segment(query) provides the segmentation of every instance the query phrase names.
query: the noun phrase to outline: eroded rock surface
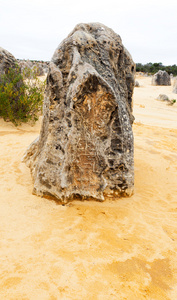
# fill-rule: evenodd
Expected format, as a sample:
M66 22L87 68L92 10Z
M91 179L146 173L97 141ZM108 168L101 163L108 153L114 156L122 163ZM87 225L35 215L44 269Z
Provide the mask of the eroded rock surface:
M169 74L165 71L160 70L155 74L153 75L152 80L152 85L157 86L155 85L159 85L170 86L171 84L171 79Z
M46 94L44 105L44 117L39 139L30 146L25 155L24 159L31 170L34 181L34 193L38 195L53 196L65 202L78 195L84 198L92 197L103 201L105 195L109 196L122 195L132 195L134 183L133 140L132 125L133 121L132 110L132 97L134 82L135 65L130 55L123 45L120 37L114 31L99 23L90 24L79 24L57 48L49 65Z

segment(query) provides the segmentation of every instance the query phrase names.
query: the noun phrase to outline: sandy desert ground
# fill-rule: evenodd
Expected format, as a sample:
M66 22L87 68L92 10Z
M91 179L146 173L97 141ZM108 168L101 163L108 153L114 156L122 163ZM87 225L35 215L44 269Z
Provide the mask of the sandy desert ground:
M165 93L172 99L177 99L177 94L172 94L172 86L167 87L151 86L151 78L138 75L137 79L141 85L134 92L134 108L135 122L133 126L135 142L135 194L130 198L123 198L112 200L106 199L103 203L92 201L75 201L63 206L54 201L32 195L32 181L29 169L21 161L22 156L30 143L39 135L40 121L33 127L26 125L16 128L10 123L0 120L0 151L1 155L0 164L0 300L65 300L70 299L81 300L118 300L140 300L146 299L157 300L177 300L177 104L170 106L163 102L154 99L161 93Z

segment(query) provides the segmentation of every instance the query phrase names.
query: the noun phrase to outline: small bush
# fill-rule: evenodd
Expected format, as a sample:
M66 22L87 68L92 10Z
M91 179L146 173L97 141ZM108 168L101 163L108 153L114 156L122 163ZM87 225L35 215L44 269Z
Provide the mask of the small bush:
M171 99L168 105L172 105L171 106L175 104L176 103L176 99Z
M7 73L0 76L0 116L6 121L10 121L16 126L23 122L27 122L29 121L34 122L37 120L42 109L42 105L45 85L45 83L40 81L36 76L33 76L33 79L27 79L25 82L19 68L17 66L14 68L10 68Z

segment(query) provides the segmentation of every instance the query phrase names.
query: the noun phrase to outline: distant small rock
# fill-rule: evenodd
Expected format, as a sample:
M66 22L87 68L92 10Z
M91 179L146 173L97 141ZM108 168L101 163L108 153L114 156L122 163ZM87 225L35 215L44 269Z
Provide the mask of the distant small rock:
M177 94L177 77L174 78L173 87L173 91L172 92L176 94Z
M171 79L169 74L165 71L160 70L155 74L153 75L152 80L152 85L156 86L159 85L170 86L171 84Z
M159 94L159 96L155 99L162 101L170 101L167 95L163 94Z
M135 87L140 87L140 85L138 81L135 81Z

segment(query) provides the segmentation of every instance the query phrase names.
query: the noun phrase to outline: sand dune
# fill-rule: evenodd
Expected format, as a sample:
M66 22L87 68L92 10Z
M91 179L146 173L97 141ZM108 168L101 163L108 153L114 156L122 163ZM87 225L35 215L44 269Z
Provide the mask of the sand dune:
M135 89L134 96L134 108L135 122L133 126L135 141L135 194L130 198L123 198L112 200L107 199L103 203L92 201L74 201L63 207L56 202L32 195L32 181L29 169L21 161L22 156L30 143L38 136L40 128L40 121L33 127L26 125L16 128L10 123L0 120L0 216L0 299L25 300L86 299L90 300L99 299L128 299L132 300L151 299L177 299L177 104L170 106L154 99L160 94L165 93L171 98L177 99L177 95L172 94L172 87L155 87L150 85L151 77L136 76L141 86Z

